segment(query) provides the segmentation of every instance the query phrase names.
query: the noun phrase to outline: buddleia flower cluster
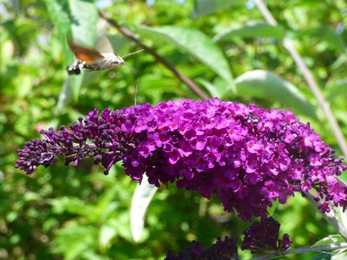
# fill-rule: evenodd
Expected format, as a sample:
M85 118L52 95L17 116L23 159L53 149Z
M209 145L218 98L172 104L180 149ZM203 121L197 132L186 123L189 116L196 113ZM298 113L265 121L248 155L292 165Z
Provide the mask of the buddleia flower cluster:
M59 131L52 129L41 132L45 140L37 139L26 143L23 149L18 150L19 157L16 166L29 174L33 173L38 166L42 165L48 167L55 163L59 156L64 155L66 164L77 165L84 157L95 157L95 163L104 166L106 175L116 162L122 161L127 175L140 182L145 173L148 177L150 183L157 186L175 182L178 188L184 188L197 191L203 196L209 199L214 193L223 204L225 211L234 212L243 220L249 220L253 217L267 218L267 209L276 199L284 205L288 196L294 196L294 192L306 193L314 190L315 200L320 202L320 210L324 212L331 210L330 205L339 206L346 210L346 187L339 183L337 178L346 168L339 159L334 156L334 151L322 141L309 124L302 123L291 111L283 112L276 109L266 110L253 104L246 106L236 102L225 102L216 98L205 101L184 100L163 102L155 106L148 104L139 105L114 111L106 109L100 113L96 110L90 112L84 120L80 118L68 128L62 125Z

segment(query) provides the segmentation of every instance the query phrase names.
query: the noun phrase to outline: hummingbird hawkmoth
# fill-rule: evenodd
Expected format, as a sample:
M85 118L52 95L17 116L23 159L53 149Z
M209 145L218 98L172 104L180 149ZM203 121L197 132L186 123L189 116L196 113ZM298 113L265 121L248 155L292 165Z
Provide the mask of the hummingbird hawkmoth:
M82 68L88 69L93 71L98 70L105 70L120 66L124 64L123 58L113 52L112 46L108 39L104 35L97 40L96 44L95 49L89 48L79 45L73 43L72 41L68 40L68 44L71 49L78 60L71 66L67 67L67 71L69 75L79 75ZM125 55L124 57L140 52L141 50L136 52Z

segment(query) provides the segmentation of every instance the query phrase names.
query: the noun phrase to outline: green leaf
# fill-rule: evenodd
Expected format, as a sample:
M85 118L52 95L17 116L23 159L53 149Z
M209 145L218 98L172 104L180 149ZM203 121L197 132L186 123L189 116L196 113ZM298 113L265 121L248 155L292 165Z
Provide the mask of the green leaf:
M34 80L31 75L24 75L20 78L15 78L16 81L21 81L19 82L21 83L16 86L21 86L17 88L17 92L16 96L23 98L27 96L27 95L31 93L33 85L34 85L33 82Z
M152 89L152 93L154 91L160 92L158 91L165 92L170 92L180 94L178 93L178 89L173 87L174 86L175 82L172 78L168 78L162 77L155 75L147 74L141 77L140 76L139 87L139 92L143 93L150 92Z
M344 248L340 248L336 249L333 249L321 250L321 253L313 258L313 259L317 260L321 260L326 259L324 260L333 259L337 260L342 259L346 259L346 249ZM341 243L345 242L345 239L339 234L335 235L330 235L322 239L321 239L312 246L317 246L330 245L336 243Z
M57 109L56 113L59 114L62 109L73 100L73 96L71 87L70 86L70 81L68 77L64 82L62 89L60 93L57 105ZM74 81L79 80L81 83L82 81L82 77L79 77ZM76 83L75 85L77 85Z
M222 97L229 89L225 87L225 84L213 84L201 78L199 78L195 80L198 82L206 88L209 93L211 97L217 97L222 98Z
M98 17L98 13L95 5L91 2L79 0L45 0L49 15L53 23L57 29L64 46L64 55L66 59L65 65L68 66L72 64L74 59L72 51L67 47L66 37L71 35L73 38L92 46L94 45L96 33L95 30ZM76 76L71 76L68 78L69 84L64 83L57 107L58 112L63 107L73 100L77 101L83 77L83 74ZM68 96L72 94L72 97Z
M99 241L100 245L102 248L106 248L109 244L111 239L115 237L117 233L116 229L112 226L106 225L102 225L100 228L99 237Z
M286 35L283 29L277 26L272 26L267 23L262 21L258 21L254 20L255 21L250 21L245 24L230 28L217 34L213 39L213 41L218 42L227 42L231 40L235 37L245 38L246 37L254 38L257 37L271 37L280 40Z
M57 214L61 214L64 212L70 212L70 213L85 217L87 219L92 222L98 220L99 216L100 215L97 215L94 209L94 206L92 206L88 204L82 200L78 198L65 196L63 197L58 197L60 198L50 200L49 202L53 207L53 211L57 213Z
M67 45L66 38L67 35L71 34L71 25L72 27L71 12L68 0L45 0L46 7L51 20L58 32L60 39L64 46L64 54L66 61L65 65L68 66L73 62L73 54L69 49Z
M0 72L3 73L5 66L5 64L10 63L13 59L14 51L15 47L13 43L9 40L7 40L5 41L0 43L0 56L1 54Z
M326 245L330 244L335 243L345 242L345 239L339 234L337 235L330 235L321 239L314 244L314 246L319 246Z
M114 227L117 232L117 236L120 237L122 237L129 241L132 241L132 237L129 231L130 230L129 221L129 212L127 211L125 211L119 214L119 210L117 213L118 213L116 217L112 218L109 218L106 224L110 226Z
M331 101L335 99L337 97L341 95L343 95L347 93L347 78L343 79L342 79L335 82L335 86L329 90L327 92L327 101Z
M192 11L192 17L195 18L214 13L220 9L228 7L238 2L245 2L240 0L235 1L217 0L195 0L194 3L194 7Z
M300 91L293 85L282 78L268 71L258 70L247 72L235 79L235 83L237 88L238 95L250 96L252 97L268 99L273 99L289 105L290 105L292 109L297 111L310 117L315 120L318 120L317 116L313 107L310 103Z
M307 36L311 37L315 37L321 40L326 42L330 48L334 49L341 52L342 53L347 53L347 48L345 40L334 29L329 26L325 25L323 25L316 27L307 29L302 31L296 35L297 38L301 38Z
M135 242L138 242L141 236L144 227L145 213L152 198L157 190L157 187L153 185L148 183L148 178L144 176L141 183L137 187L133 195L130 212L130 217L132 237Z
M72 17L71 31L74 39L78 39L92 46L94 45L96 36L96 24L98 17L98 12L95 6L92 2L83 1L69 0L70 8L70 17ZM69 81L72 91L74 100L77 101L78 99L79 92L81 85L81 79L83 75L82 73L79 77L69 77Z
M174 44L180 48L188 52L194 56L202 62L218 75L225 80L228 84L233 85L233 78L229 66L228 62L226 58L220 48L207 36L201 32L195 29L179 27L177 26L165 26L152 28L144 26L140 28L140 33L146 36L151 37L156 37L165 40Z
M311 260L331 260L332 258L332 257L331 253L320 253L320 254L316 256Z
M111 216L116 210L119 206L117 201L116 203L113 198L117 197L118 190L116 189L109 189L101 195L97 203L94 208L94 213L98 215L98 220L99 222L103 222Z
M71 23L69 7L69 3L68 0L45 0L46 7L48 11L49 12L47 12L50 17L60 36L65 36L69 31Z
M88 225L84 225L76 221L69 221L71 222L65 223L65 227L64 227L56 231L55 245L52 249L53 252L60 253L64 253L64 259L76 259L87 251L91 249L97 245L94 244L98 241L94 239L98 231L96 227Z

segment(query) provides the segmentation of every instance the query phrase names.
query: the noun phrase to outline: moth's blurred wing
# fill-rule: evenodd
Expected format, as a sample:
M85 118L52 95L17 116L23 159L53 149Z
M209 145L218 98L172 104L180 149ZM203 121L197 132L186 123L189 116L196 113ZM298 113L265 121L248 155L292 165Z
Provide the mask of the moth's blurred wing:
M96 61L104 58L98 51L91 49L78 45L76 45L69 41L68 44L71 49L76 57L80 60L86 62L86 64L90 64L96 62Z
M103 36L100 36L96 39L95 48L98 51L102 53L114 53L114 51L112 45L108 39L105 35L101 35Z

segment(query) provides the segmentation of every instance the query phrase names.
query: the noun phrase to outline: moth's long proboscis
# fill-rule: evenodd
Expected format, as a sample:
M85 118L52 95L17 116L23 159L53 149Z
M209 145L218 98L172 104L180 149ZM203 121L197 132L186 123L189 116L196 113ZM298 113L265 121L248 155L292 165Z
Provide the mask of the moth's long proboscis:
M142 49L140 50L139 50L135 52L129 53L123 56L122 57L122 58L126 58L127 57L141 52L145 50Z

